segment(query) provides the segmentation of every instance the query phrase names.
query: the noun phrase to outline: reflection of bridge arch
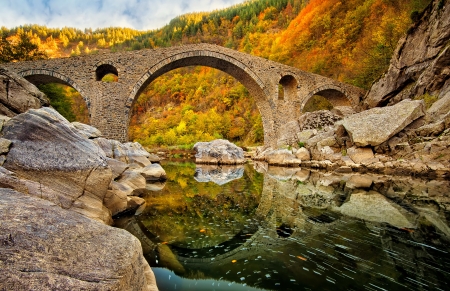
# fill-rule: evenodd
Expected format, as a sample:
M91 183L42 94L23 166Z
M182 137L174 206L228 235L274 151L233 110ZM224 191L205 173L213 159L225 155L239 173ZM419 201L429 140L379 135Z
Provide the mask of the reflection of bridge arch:
M273 101L269 99L270 94L263 80L248 66L231 55L211 50L207 50L203 49L191 50L173 54L168 56L164 59L153 65L146 71L134 85L128 97L125 107L125 114L130 121L131 109L136 99L150 83L162 75L172 70L183 67L190 66L205 66L220 70L230 75L236 79L246 87L250 94L255 100L262 117L265 139L273 135L273 122L272 110L270 109L274 107Z
M69 86L73 88L78 91L84 100L90 113L90 100L80 86L72 79L58 72L44 69L40 69L36 70L32 69L30 70L26 70L19 72L19 75L23 77L33 84L37 85L49 83L57 83Z

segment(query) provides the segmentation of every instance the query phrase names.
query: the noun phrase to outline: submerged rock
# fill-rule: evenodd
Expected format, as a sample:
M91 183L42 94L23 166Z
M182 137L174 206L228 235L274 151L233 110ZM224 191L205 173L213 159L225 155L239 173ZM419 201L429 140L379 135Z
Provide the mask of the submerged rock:
M3 132L3 137L9 140L13 143L9 151L4 167L13 172L20 178L37 182L42 185L53 190L54 196L48 197L51 201L65 209L69 209L83 214L91 218L107 223L111 223L111 215L109 211L102 203L112 177L112 173L100 148L90 140L80 133L68 121L52 108L36 109L32 109L13 118L4 125Z
M69 212L48 201L27 195L8 189L0 189L0 240L1 244L0 251L1 270L0 275L0 290L157 290L155 278L143 255L140 242L132 235L124 230L110 227L73 212Z
M193 148L196 153L196 163L213 164L243 164L245 161L243 149L233 144L226 140L219 139L209 142L197 142Z

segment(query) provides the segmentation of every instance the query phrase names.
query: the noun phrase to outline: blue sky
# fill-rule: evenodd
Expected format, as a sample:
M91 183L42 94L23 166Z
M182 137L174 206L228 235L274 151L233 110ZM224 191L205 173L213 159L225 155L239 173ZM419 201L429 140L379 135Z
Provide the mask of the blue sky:
M3 26L10 28L26 24L34 24L45 25L50 28L65 27L75 27L80 29L89 28L93 29L114 26L133 28L139 30L147 30L160 28L166 24L173 18L179 15L191 12L210 11L228 7L245 1L243 0L201 0L197 1L177 0L0 0L0 27Z

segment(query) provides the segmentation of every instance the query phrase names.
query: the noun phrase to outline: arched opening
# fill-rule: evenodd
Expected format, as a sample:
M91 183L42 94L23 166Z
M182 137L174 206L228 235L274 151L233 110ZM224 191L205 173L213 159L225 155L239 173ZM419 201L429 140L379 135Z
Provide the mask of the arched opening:
M180 147L184 149L190 149L197 141L210 141L216 139L226 139L241 146L260 145L264 142L263 126L261 115L254 99L247 88L237 80L225 72L207 66L189 66L172 70L158 77L145 88L133 104L129 129L129 140L136 141L148 147Z
M302 113L308 112L312 112L320 110L330 110L336 107L351 107L352 105L350 101L344 93L336 89L325 89L323 90L319 90L310 95L304 102L302 106Z
M103 64L99 66L98 66L96 70L96 81L113 82L117 82L118 80L118 75L119 77L118 71L113 65L109 64Z
M295 78L293 76L289 75L285 75L280 79L278 87L278 100L294 100L296 96L297 86L297 82Z
M259 127L263 129L255 131L258 136L263 136L263 143L273 140L275 136L273 129L274 124L272 115L273 101L268 98L269 94L263 86L263 82L246 66L235 59L217 52L191 51L169 57L156 64L146 72L136 84L130 95L126 105L125 114L128 116L130 121L134 122L137 120L131 120L131 111L135 106L138 96L146 90L147 86L158 78L171 71L182 68L189 68L184 70L197 70L191 68L197 66L202 66L220 71L220 75L214 82L214 89L219 88L221 80L229 78L231 76L241 84L241 88L236 89L237 93L251 96L255 101L256 106L260 114L259 123ZM234 124L235 134L239 137L239 131L246 126L246 118L233 120ZM183 128L190 123L177 123L181 120L176 120L178 127L172 130L170 135L166 140L170 140L170 136L173 137L177 130L183 133ZM221 97L227 102L233 103L234 96L232 91L226 93ZM182 102L185 97L173 88L165 88L170 90L179 100L178 102ZM188 107L181 108L182 114L195 112L195 108L193 109ZM196 99L195 107L202 106L204 99ZM217 116L224 117L224 115L217 111L210 116ZM131 126L129 137L133 135L133 129ZM159 138L158 142L166 142L163 138ZM183 80L184 84L190 83L190 80ZM200 89L200 95L202 90L201 85L195 89ZM178 70L175 74L183 75ZM226 121L218 124L227 125ZM195 129L196 133L202 129ZM133 110L137 111L142 110L138 108ZM223 133L222 138L227 138ZM215 136L219 139L220 135Z
M45 93L50 100L50 105L68 120L71 122L76 121L87 124L90 124L90 116L89 112L90 102L82 96L83 94L75 82L64 76L54 72L48 72L48 74L44 71L40 69L40 74L35 74L32 72L22 72L21 75L31 83L38 87L41 91Z

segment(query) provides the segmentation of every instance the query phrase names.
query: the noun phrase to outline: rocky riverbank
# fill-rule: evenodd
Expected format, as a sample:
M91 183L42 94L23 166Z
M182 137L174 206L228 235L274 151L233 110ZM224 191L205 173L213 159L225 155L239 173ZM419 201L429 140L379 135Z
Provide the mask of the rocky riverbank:
M37 108L38 100L45 99L32 84L9 86L8 95L22 97L11 104L6 102L12 98L2 99L4 111L11 117L1 116L0 162L0 252L0 290L157 290L154 275L143 255L140 242L128 232L109 226L112 222L112 215L134 210L145 202L138 196L147 185L146 180L160 180L165 178L165 173L159 164L151 164L158 158L146 152L138 143L122 143L101 138L101 133L96 129L87 125L69 122L52 108L30 109L27 104ZM18 75L2 74L2 78L10 84L27 84ZM130 176L140 183L130 181Z

